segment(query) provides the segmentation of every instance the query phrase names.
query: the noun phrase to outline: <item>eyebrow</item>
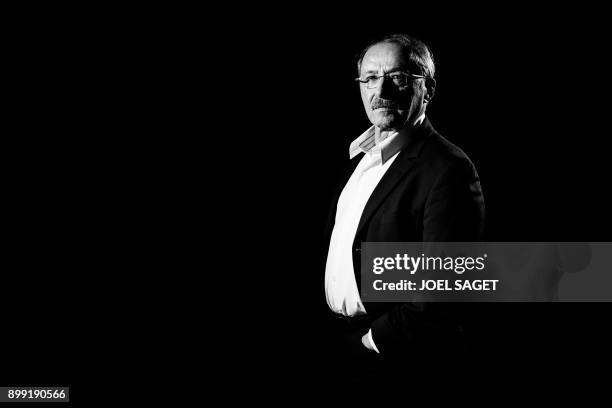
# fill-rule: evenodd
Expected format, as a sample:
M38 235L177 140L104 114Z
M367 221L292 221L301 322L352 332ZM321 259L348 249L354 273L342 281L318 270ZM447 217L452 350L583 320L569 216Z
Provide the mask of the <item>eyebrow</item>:
M385 71L386 74L400 71L402 72L407 70L400 67L395 67L397 68L393 68L387 71ZM373 70L372 69L365 71L364 75L365 74L378 74L378 70Z

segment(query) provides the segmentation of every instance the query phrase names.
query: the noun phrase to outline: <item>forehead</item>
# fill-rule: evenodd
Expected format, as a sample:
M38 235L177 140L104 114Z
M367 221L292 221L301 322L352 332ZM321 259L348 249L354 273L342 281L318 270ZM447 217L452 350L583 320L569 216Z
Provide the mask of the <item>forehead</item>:
M408 61L407 57L404 52L402 47L398 44L394 43L378 43L368 49L363 58L361 66L361 72L374 71L379 71L381 68L385 71L397 68L406 68Z

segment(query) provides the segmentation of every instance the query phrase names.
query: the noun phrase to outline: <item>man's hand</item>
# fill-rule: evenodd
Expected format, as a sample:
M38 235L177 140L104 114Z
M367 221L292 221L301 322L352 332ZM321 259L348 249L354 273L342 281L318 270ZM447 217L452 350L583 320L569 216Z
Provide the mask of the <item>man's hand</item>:
M364 334L366 335L363 335L361 340L363 345L368 349L374 351L376 351L368 335L368 333Z

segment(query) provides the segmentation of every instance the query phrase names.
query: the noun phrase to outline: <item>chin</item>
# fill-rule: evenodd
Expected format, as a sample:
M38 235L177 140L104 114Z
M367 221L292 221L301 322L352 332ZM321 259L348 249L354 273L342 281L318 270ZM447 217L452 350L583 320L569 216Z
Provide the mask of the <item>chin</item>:
M404 122L401 117L391 114L392 115L386 114L378 114L372 122L374 125L384 131L389 130L395 130L403 124Z

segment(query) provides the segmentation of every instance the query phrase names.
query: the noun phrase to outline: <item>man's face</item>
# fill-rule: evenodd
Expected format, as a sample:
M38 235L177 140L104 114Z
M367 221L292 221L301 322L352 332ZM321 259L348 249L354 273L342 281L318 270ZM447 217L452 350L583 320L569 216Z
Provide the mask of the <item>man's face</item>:
M411 124L425 111L424 98L427 92L425 85L425 79L410 79L404 87L397 87L389 77L379 80L378 86L372 89L368 89L365 84L360 84L361 97L368 117L372 124L383 130L398 130L410 123ZM379 43L368 49L362 61L360 77L364 78L370 75L381 75L397 71L408 71L408 56L404 54L400 45L393 43ZM420 74L420 72L411 72L415 74Z

